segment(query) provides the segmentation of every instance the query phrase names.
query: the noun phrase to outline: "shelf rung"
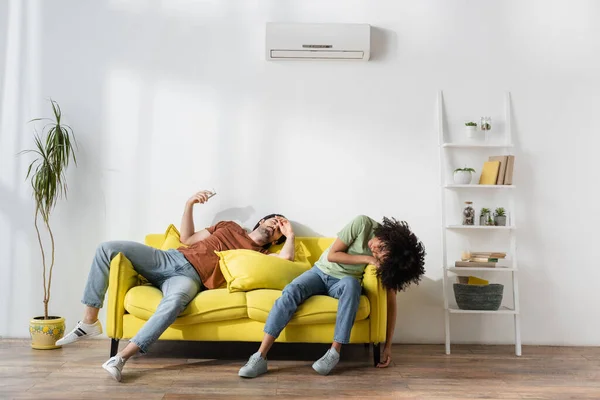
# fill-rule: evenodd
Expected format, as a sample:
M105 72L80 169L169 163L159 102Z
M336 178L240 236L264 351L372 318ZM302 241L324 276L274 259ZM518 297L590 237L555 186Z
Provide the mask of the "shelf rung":
M463 185L459 184L446 184L444 187L448 189L463 189L461 188L470 189L514 189L517 187L514 185L493 185L471 184Z
M493 230L512 230L516 229L516 226L492 226L470 225L449 225L445 228L448 229L472 229Z
M447 148L463 148L467 149L472 148L510 148L514 147L514 144L487 144L483 143L479 144L473 143L474 144L468 143L444 143L443 142L442 147Z
M518 270L514 268L506 267L494 267L490 268L482 267L448 267L447 270L452 271L457 271L455 272L462 271L468 272L471 271L479 271L500 272L517 272Z
M501 314L514 315L519 313L516 310L505 307L501 307L498 311L482 310L464 310L457 308L449 307L448 310L451 314Z

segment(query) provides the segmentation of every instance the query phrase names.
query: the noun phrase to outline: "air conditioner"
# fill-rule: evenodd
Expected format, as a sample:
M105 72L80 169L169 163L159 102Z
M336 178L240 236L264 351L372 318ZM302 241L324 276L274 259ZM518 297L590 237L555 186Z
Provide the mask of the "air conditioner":
M266 60L344 60L367 61L370 57L370 24L340 24L276 23L267 23L266 30Z

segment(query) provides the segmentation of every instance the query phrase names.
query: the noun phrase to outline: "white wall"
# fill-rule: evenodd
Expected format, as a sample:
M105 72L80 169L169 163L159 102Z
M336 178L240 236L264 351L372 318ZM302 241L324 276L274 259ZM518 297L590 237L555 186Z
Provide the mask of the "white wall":
M428 248L427 273L421 285L398 296L399 311L396 342L443 342L438 152L435 125L435 97L440 88L447 94L448 109L468 112L470 103L501 101L504 91L511 90L516 140L519 229L521 268L522 336L525 343L599 345L598 270L595 248L600 219L596 210L597 172L594 166L600 140L597 114L600 104L599 2L495 1L199 1L184 0L28 1L0 1L0 336L27 337L27 320L42 311L40 259L32 223L33 205L25 177L27 159L14 157L19 150L32 146L31 118L50 115L47 97L58 100L79 141L78 167L69 170L69 201L60 201L53 217L58 252L50 312L67 317L69 327L81 316L80 296L96 244L109 239L141 240L146 233L163 231L170 222L178 223L184 202L194 190L214 187L219 193L208 205L197 209L196 224L203 227L218 219L236 219L248 227L267 212L282 212L297 222L298 234L334 235L352 216L362 212L378 219L385 214L408 220ZM374 26L373 61L366 63L300 62L276 63L264 61L264 28L267 21L322 22L365 22ZM507 343L513 341L510 317L458 317L453 317L453 335L457 341Z

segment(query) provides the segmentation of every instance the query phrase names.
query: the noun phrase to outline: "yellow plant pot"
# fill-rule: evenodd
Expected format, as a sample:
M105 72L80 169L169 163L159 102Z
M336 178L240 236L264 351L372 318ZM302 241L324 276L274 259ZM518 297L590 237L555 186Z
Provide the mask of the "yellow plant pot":
M49 319L45 320L44 317L34 317L30 322L29 330L32 342L30 346L34 349L46 350L51 349L56 349L62 347L56 345L55 342L63 337L65 330L65 320L63 317L49 316Z

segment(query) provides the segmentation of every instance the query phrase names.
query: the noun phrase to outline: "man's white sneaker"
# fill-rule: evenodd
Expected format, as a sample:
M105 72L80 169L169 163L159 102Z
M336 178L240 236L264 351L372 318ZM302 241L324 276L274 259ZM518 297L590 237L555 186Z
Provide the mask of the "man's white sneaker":
M76 327L62 338L55 343L60 346L76 342L77 341L99 335L103 332L102 327L98 319L94 324L87 324L81 321L77 323Z
M122 370L125 363L124 359L118 355L116 355L105 362L102 366L114 379L120 382L122 375Z

